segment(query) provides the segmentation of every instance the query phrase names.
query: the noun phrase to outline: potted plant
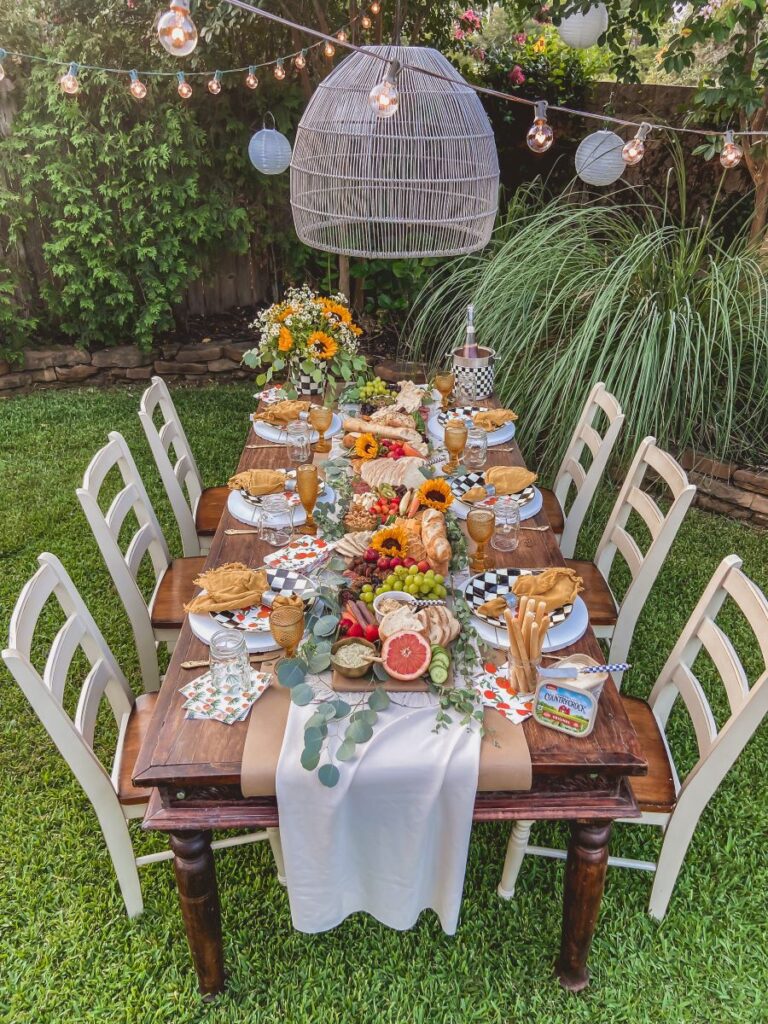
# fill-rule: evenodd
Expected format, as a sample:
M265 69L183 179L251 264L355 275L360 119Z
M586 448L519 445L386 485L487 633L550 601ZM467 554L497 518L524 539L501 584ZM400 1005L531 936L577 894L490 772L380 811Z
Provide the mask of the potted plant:
M288 289L283 300L260 312L252 325L259 335L259 345L243 354L243 363L260 371L255 382L264 387L277 373L284 373L299 395L322 394L328 378L350 381L364 373L367 365L365 358L358 353L358 339L363 330L354 323L344 295L320 296L304 284L301 288Z

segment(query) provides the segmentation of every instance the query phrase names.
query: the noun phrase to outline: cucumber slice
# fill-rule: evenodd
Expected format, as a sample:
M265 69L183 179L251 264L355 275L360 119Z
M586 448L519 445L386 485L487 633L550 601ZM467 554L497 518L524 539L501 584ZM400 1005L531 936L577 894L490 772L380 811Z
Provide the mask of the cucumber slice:
M429 674L433 682L440 685L446 682L448 677L448 673L447 668L444 668L439 666L430 667Z
M430 665L435 665L437 664L442 665L447 668L450 663L450 658L447 654L436 653L432 655Z

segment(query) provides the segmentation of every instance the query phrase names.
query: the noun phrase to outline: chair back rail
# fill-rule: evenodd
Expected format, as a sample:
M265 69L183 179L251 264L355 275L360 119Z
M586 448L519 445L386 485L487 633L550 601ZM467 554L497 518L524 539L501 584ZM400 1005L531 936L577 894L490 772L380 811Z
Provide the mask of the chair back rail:
M696 492L695 486L689 483L683 470L671 456L657 447L653 437L646 437L641 443L631 465L597 548L595 564L607 582L617 551L629 567L632 579L620 605L610 648L609 661L616 664L626 661L637 620ZM650 466L672 493L672 502L666 515L642 485ZM644 556L626 526L633 510L641 517L652 537Z
M140 565L148 553L152 564L156 587L171 561L168 546L127 443L121 434L111 431L108 444L95 454L85 473L82 487L77 489L77 495L130 621L138 651L145 691L159 690L160 681L155 640L151 622L150 610L137 582ZM113 500L107 512L103 513L99 500L100 490L109 472L116 467L123 479L123 486ZM132 511L139 524L123 553L119 542L120 534L127 517Z
M140 405L139 417L168 497L180 531L184 555L188 557L198 556L202 553L195 523L195 517L202 490L202 480L193 454L165 381L159 377L153 377L151 384L143 394ZM155 414L159 408L163 421L159 429L155 422ZM172 451L176 462L170 460Z
M556 476L553 490L565 515L564 528L559 544L564 557L573 557L580 529L604 472L625 419L618 402L606 389L603 382L595 384L588 398ZM608 427L602 438L593 425L600 410L604 412L608 420ZM589 468L585 469L580 462L586 446L593 457ZM566 503L571 486L575 487L576 493L572 506L565 514Z

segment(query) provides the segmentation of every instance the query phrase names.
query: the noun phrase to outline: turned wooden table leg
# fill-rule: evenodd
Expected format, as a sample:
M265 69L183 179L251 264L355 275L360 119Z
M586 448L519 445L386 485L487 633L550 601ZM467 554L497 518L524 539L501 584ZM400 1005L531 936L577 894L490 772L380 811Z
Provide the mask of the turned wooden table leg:
M608 857L608 847L612 822L573 821L572 825L565 873L563 921L561 947L555 970L564 989L576 992L585 988L589 983L587 960L598 917L604 886Z
M174 854L174 869L178 887L180 905L193 961L198 978L199 988L206 1001L225 989L225 981L220 908L210 831L178 831L169 833L170 844Z

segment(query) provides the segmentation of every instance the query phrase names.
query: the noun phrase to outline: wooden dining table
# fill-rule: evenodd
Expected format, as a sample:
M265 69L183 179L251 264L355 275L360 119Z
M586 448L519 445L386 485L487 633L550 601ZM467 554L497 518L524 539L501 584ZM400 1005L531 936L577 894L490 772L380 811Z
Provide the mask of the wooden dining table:
M225 988L221 912L211 843L213 830L279 827L279 809L274 795L244 799L240 786L242 754L249 721L226 727L216 722L186 719L180 688L195 675L182 667L182 661L207 659L208 648L194 636L185 620L134 767L134 785L153 788L143 828L169 833L180 906L201 994L208 1000ZM640 815L627 777L647 773L647 763L612 679L604 686L594 729L588 737L578 738L542 727L531 717L522 724L532 763L532 788L528 791L477 791L473 821L564 820L571 825L564 882L561 944L554 966L563 988L578 992L588 984L587 962L603 893L612 821ZM225 510L206 561L207 569L236 560L256 567L271 549L254 534L227 535L227 529L246 528ZM522 529L516 551L492 553L498 566L537 568L564 565L554 533L548 528L541 531ZM282 444L269 446L250 429L237 469L287 467L286 449ZM489 450L488 465L524 465L515 441ZM578 641L559 654L584 653L601 662L605 659L591 629ZM543 511L522 524L549 527ZM486 710L486 719L499 713Z

